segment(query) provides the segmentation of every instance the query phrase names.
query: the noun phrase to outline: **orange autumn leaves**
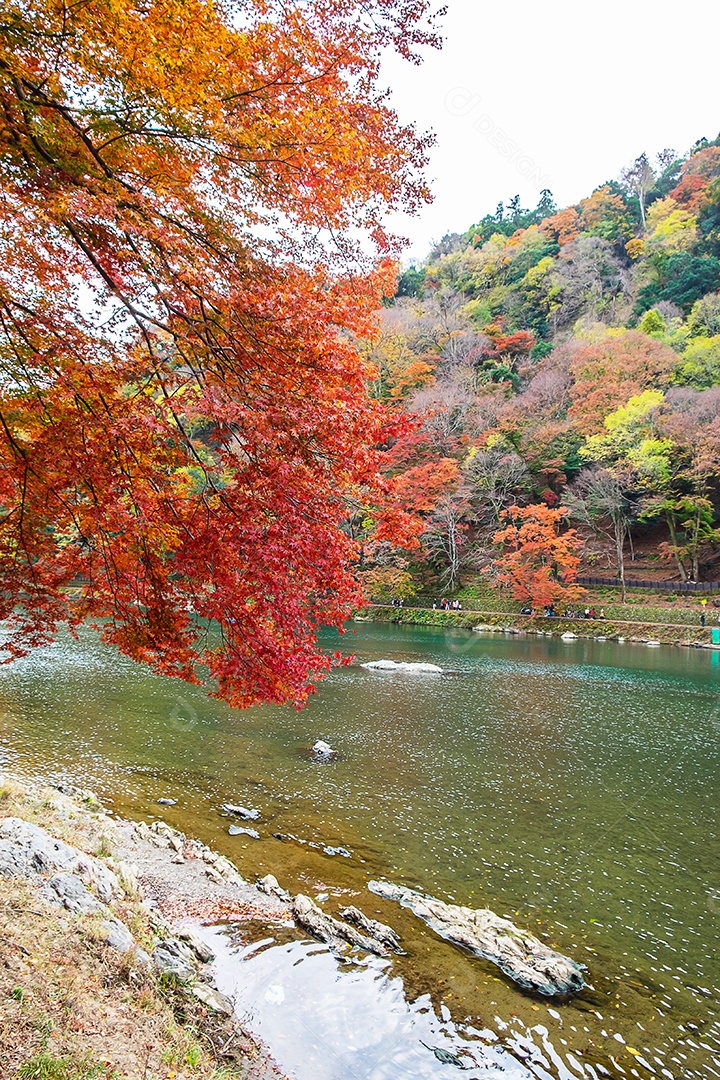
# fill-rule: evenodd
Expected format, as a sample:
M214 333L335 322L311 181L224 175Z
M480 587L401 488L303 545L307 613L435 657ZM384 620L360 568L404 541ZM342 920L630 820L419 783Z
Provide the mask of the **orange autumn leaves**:
M568 529L561 533L560 529L567 512L565 507L552 508L541 503L525 507L512 506L502 514L506 526L495 533L494 542L505 549L495 562L498 583L510 586L514 599L530 603L534 606L547 606L560 601L573 602L582 592L574 583L580 562L579 553L583 543L574 529Z
M436 41L424 0L409 7L388 1L308 0L293 7L271 0L214 5L206 0L100 0L69 6L60 0L6 3L0 25L0 374L0 617L9 620L11 656L50 639L61 621L98 620L105 638L157 670L195 681L199 662L209 671L218 695L239 706L264 700L302 702L330 663L315 641L318 623L340 625L358 595L352 569L358 548L345 527L348 501L379 507L387 495L374 448L388 435L388 416L366 391L371 369L359 360L351 338L373 333L379 304L393 274L396 247L381 227L388 209L418 207L428 196L421 173L428 141L401 125L375 86L380 53L391 44L406 52ZM377 537L405 528L401 513L378 514ZM64 590L79 574L86 582L73 603ZM357 231L373 237L376 255L364 255Z

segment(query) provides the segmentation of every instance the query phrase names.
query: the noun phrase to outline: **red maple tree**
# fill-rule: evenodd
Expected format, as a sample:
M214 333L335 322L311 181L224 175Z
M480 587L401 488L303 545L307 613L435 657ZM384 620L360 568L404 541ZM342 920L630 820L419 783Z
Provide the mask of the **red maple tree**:
M388 208L418 206L428 195L420 175L428 142L400 124L375 87L381 50L393 45L410 57L419 45L436 43L425 0L408 5L389 0L232 1L220 6L205 0L100 0L72 5L62 0L25 0L6 6L0 30L0 231L0 614L10 631L3 645L10 657L51 638L59 623L93 619L109 642L158 670L196 682L198 662L206 664L218 695L241 707L261 700L302 702L329 662L316 645L317 625L339 625L358 596L351 568L356 549L343 527L347 498L378 505L384 499L374 446L386 437L387 416L367 395L368 370L359 360L350 337L371 334L381 294L393 292L395 247L382 229ZM364 261L356 230L373 237L377 254ZM69 602L66 587L80 576L85 580L77 601Z

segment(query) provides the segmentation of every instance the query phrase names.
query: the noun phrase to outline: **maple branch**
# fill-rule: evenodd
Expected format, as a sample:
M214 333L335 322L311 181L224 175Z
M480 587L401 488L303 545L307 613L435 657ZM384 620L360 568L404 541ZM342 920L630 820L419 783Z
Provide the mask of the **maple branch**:
M90 247L83 240L75 226L67 218L63 218L62 222L72 237L110 289L118 298L140 328L144 322L158 327L164 331L168 331L168 327L148 314L139 310L128 300L119 286L97 258Z

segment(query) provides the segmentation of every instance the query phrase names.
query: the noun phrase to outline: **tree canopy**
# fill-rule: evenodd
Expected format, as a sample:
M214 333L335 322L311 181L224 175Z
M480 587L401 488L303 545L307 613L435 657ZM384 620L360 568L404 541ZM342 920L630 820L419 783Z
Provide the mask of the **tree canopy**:
M402 405L420 425L390 444L384 460L409 510L420 519L421 550L410 558L398 550L398 565L427 589L454 588L494 562L496 581L507 583L503 559L494 557L494 536L510 508L567 506L586 543L582 570L597 575L599 569L625 578L625 546L631 562L640 539L647 570L686 579L720 571L720 474L715 447L720 411L720 141L702 140L685 155L666 148L653 158L644 152L615 179L601 184L577 205L558 209L549 191L541 192L535 209L524 209L516 195L462 234L449 234L420 262L403 273L393 303L383 311L381 334L365 351L378 370L373 390L381 401ZM364 580L371 581L373 548L365 549ZM382 547L383 568L393 565L391 553ZM506 528L503 543L514 553Z
M371 336L383 291L389 290L397 248L382 228L388 208L416 209L429 197L421 176L428 140L400 124L376 85L381 51L393 46L409 58L438 41L427 0L295 0L231 0L223 5L207 0L8 0L0 17L0 576L0 616L9 628L7 656L51 639L59 623L95 619L107 640L158 670L196 681L198 663L206 665L218 695L239 706L261 701L302 701L329 663L315 643L318 623L340 625L357 595L351 566L358 548L345 524L350 500L374 507L384 499L375 446L389 434L384 407L367 396L370 367L359 359L351 339ZM79 598L69 601L66 586L82 577ZM358 237L372 238L370 255Z

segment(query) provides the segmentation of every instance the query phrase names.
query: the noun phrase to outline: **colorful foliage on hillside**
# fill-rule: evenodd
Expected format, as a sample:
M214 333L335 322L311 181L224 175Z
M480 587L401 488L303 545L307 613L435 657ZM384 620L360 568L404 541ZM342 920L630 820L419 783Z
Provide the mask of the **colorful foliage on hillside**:
M483 568L493 556L493 537L504 512L512 505L553 507L562 501L581 528L594 558L624 577L626 546L633 533L651 526L665 534L655 548L682 580L699 575L716 554L720 472L711 444L720 421L720 141L701 140L685 157L664 149L653 164L643 153L616 180L603 184L575 206L559 209L545 190L534 210L523 209L517 197L461 234L444 236L422 265L409 268L401 277L393 305L382 317L394 330L394 357L403 357L392 378L402 385L402 367L420 359L433 371L424 384L403 394L402 405L420 426L387 446L386 469L395 475L406 506L419 514L424 554L414 559L415 576L456 583L464 572ZM437 484L453 459L458 468L434 507L422 502L431 476ZM445 505L443 519L464 544L437 543L439 504ZM627 404L654 394L652 408L638 418ZM616 415L636 417L621 439ZM370 360L383 368L383 334ZM605 448L603 460L593 456L599 438Z

